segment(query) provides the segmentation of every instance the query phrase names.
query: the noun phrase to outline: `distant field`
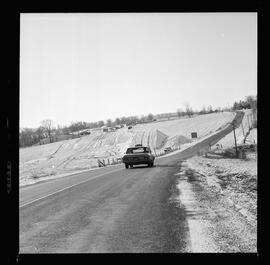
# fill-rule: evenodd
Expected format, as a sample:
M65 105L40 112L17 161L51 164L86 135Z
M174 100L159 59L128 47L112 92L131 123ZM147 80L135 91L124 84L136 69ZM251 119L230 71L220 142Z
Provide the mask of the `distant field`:
M199 138L203 137L223 127L234 118L235 114L231 112L216 113L197 116L193 118L177 119L138 125L129 130L125 127L114 132L102 133L104 132L95 132L89 135L80 138L20 149L19 159L20 161L20 185L38 181L47 177L53 177L60 174L74 172L80 170L89 169L97 166L97 158L107 159L121 157L125 151L127 147L140 143L148 145L153 149L159 150L167 146L177 147L183 144L191 141L191 132L197 132Z

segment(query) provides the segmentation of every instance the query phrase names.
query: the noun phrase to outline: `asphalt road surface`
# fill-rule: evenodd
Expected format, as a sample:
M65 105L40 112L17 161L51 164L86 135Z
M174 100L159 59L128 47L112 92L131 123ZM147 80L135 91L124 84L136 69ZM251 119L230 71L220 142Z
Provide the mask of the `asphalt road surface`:
M20 188L20 206L19 210L20 234L20 253L94 253L117 252L186 252L190 244L185 210L176 203L170 199L176 188L177 174L180 170L182 160L192 156L200 149L214 144L232 130L232 126L228 125L227 127L194 146L183 151L169 156L157 158L154 167L136 166L131 169L125 169L123 164L90 171L40 183ZM238 113L236 117L236 126L242 120L242 114Z

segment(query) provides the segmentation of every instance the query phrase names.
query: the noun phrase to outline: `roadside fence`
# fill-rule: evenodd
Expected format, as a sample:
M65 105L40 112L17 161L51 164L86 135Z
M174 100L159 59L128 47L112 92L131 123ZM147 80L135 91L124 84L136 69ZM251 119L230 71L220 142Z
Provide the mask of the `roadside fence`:
M99 167L103 167L111 165L121 164L122 162L122 158L120 157L111 157L107 158L97 159L97 166ZM178 147L172 147L172 150L170 151L165 152L164 150L154 150L155 157L159 157L167 154L177 150L181 149L179 145Z
M122 158L120 157L112 157L114 158L98 159L97 158L97 163L98 167L104 167L110 165L114 165L122 163Z

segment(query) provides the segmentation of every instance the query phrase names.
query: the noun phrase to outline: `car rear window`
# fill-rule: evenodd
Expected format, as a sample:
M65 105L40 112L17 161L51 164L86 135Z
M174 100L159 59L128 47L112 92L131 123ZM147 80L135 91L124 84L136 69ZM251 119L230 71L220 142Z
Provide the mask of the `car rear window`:
M145 147L140 147L136 148L128 148L126 153L128 154L139 153L149 153L149 149Z

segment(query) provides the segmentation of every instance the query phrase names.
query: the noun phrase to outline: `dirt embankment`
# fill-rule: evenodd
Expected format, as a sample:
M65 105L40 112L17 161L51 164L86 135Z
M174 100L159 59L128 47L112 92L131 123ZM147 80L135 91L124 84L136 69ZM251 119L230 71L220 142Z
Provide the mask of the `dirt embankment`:
M179 147L191 141L190 136L190 132L197 131L199 139L223 127L234 118L236 113L228 112L222 113L215 113L197 116L193 118L178 119L160 122L136 125L130 130L125 127L113 132L106 133L97 131L78 139L74 139L43 145L20 149L20 166L19 170L20 176L20 186L26 185L50 178L55 178L61 175L73 173L91 169L98 167L98 159L120 159L128 147L139 143L150 146L152 150L159 151L168 146L175 148Z

